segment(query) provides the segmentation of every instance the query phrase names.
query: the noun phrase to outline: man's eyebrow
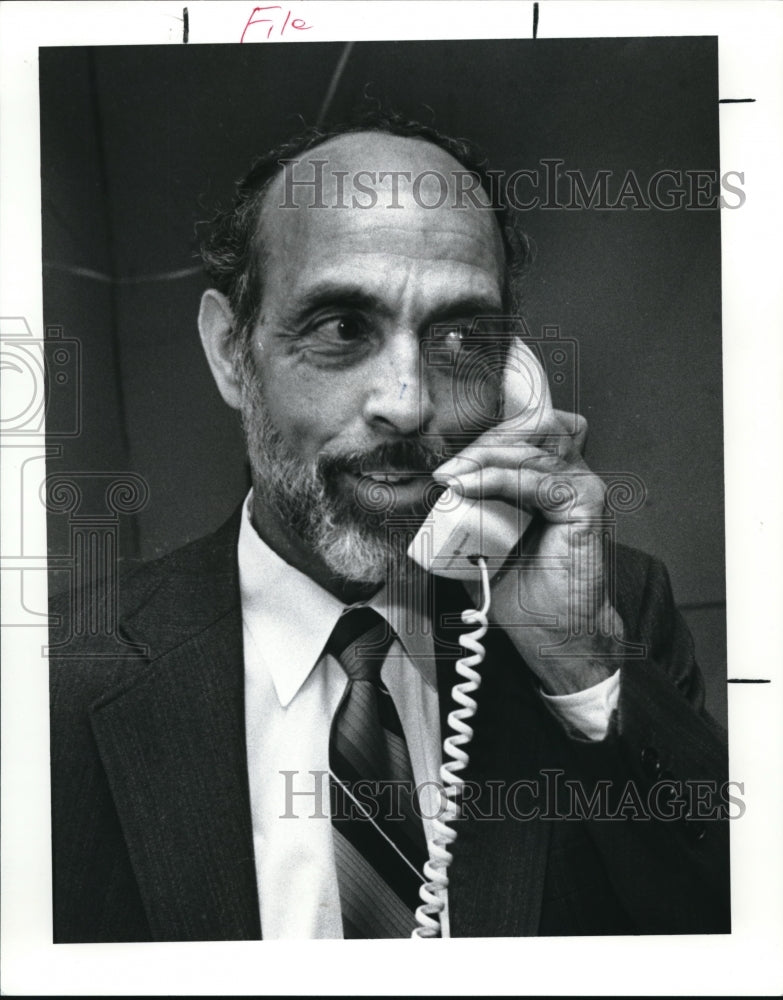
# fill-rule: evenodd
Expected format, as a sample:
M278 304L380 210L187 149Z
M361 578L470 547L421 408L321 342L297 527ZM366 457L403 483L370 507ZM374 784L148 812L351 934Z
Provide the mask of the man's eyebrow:
M330 282L316 286L305 293L298 305L295 320L301 321L320 309L327 307L341 307L376 313L387 316L393 314L393 308L381 298L361 286L350 283ZM447 324L454 321L490 316L496 318L503 312L502 300L492 295L468 295L448 298L431 306L425 314L421 325L425 328L435 324Z
M301 320L323 307L338 306L360 310L384 312L388 311L380 299L360 286L339 282L331 282L318 285L306 292L298 304L295 319Z
M424 322L424 326L445 325L461 320L474 320L478 318L500 318L503 313L502 303L493 296L467 296L462 298L450 299L440 306L436 306L428 312Z

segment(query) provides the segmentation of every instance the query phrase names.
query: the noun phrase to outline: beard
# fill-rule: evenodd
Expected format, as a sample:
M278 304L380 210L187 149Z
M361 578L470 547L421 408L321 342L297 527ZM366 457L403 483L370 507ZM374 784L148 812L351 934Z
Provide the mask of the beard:
M311 461L304 461L284 439L268 413L259 376L250 357L239 360L242 423L245 436L254 494L265 502L291 534L298 536L340 582L375 586L406 575L412 564L407 555L407 547L443 488L431 480L431 473L455 451L425 443L418 438L399 439L366 451L321 455ZM403 475L422 479L421 503L399 510L393 483L369 477L368 472ZM355 484L353 488L346 487L346 480Z

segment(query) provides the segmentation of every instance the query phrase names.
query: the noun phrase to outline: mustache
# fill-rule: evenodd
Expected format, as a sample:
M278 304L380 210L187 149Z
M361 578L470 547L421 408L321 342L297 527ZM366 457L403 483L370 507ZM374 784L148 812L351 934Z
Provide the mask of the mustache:
M395 441L387 442L363 452L348 452L337 455L321 455L317 461L318 470L327 477L343 473L349 473L360 477L372 473L398 473L429 474L441 465L456 452L445 444L432 445L419 439L402 439Z

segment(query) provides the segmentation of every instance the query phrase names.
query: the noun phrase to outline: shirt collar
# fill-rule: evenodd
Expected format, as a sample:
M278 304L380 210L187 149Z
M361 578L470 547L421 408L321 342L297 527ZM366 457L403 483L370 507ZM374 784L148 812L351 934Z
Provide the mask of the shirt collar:
M292 701L319 660L336 623L346 606L309 577L283 560L259 536L251 522L252 489L243 505L238 547L239 579L243 620L268 668L281 706L285 707ZM401 593L391 593L392 589L386 586L365 603L385 617L397 634L408 656L430 686L436 686L433 637L429 621L423 610L409 606Z

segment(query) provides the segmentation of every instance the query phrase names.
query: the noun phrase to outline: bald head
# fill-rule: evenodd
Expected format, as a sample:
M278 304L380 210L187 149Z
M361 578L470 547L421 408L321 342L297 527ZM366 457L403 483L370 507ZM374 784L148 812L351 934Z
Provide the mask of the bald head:
M199 324L207 356L224 400L242 411L260 522L277 526L279 546L293 562L339 574L340 561L325 554L333 542L347 539L334 531L341 518L359 531L347 545L350 579L376 580L389 555L355 490L365 458L375 470L395 452L395 506L403 514L420 517L427 508L428 471L466 435L471 440L499 419L504 358L503 337L478 333L475 320L505 314L509 241L476 171L428 137L364 129L342 133L290 152L250 173L224 242L237 260L244 255L242 278L204 293ZM321 543L309 538L302 550L296 532L317 505L292 494L289 486L323 467L334 471L324 488L336 503L321 526ZM355 564L364 545L368 561L363 571ZM257 278L254 309L248 308L254 272Z
M469 269L478 261L502 280L504 251L500 230L488 198L476 177L446 151L422 139L366 131L335 137L309 151L300 159L286 163L267 191L262 207L258 234L263 247L266 282L286 279L294 288L302 268L333 264L332 270L342 266L346 273L355 273L362 260L404 258L425 262L454 261Z
M309 150L303 157L284 161L282 170L272 187L279 199L278 204L288 208L305 207L370 208L379 203L391 210L402 209L405 195L420 207L431 209L449 208L461 210L472 207L486 211L492 208L488 193L481 187L481 179L473 169L469 169L446 150L427 139L370 131L360 131L331 138Z
M500 235L504 264L504 304L507 311L515 308L517 279L527 258L527 241L517 228L499 193L489 211L492 180L480 156L466 140L452 138L429 126L387 112L373 112L358 124L335 126L326 137L321 129L309 129L261 157L238 187L236 202L230 210L219 213L206 230L201 252L212 286L224 295L232 307L236 345L240 347L259 312L267 280L266 266L272 242L266 241L289 227L294 231L302 222L296 211L329 210L332 215L359 215L380 207L388 219L403 213L406 207L437 213L486 215L483 238L495 239ZM380 230L385 223L383 212L374 217ZM274 219L275 209L283 206L282 218Z

